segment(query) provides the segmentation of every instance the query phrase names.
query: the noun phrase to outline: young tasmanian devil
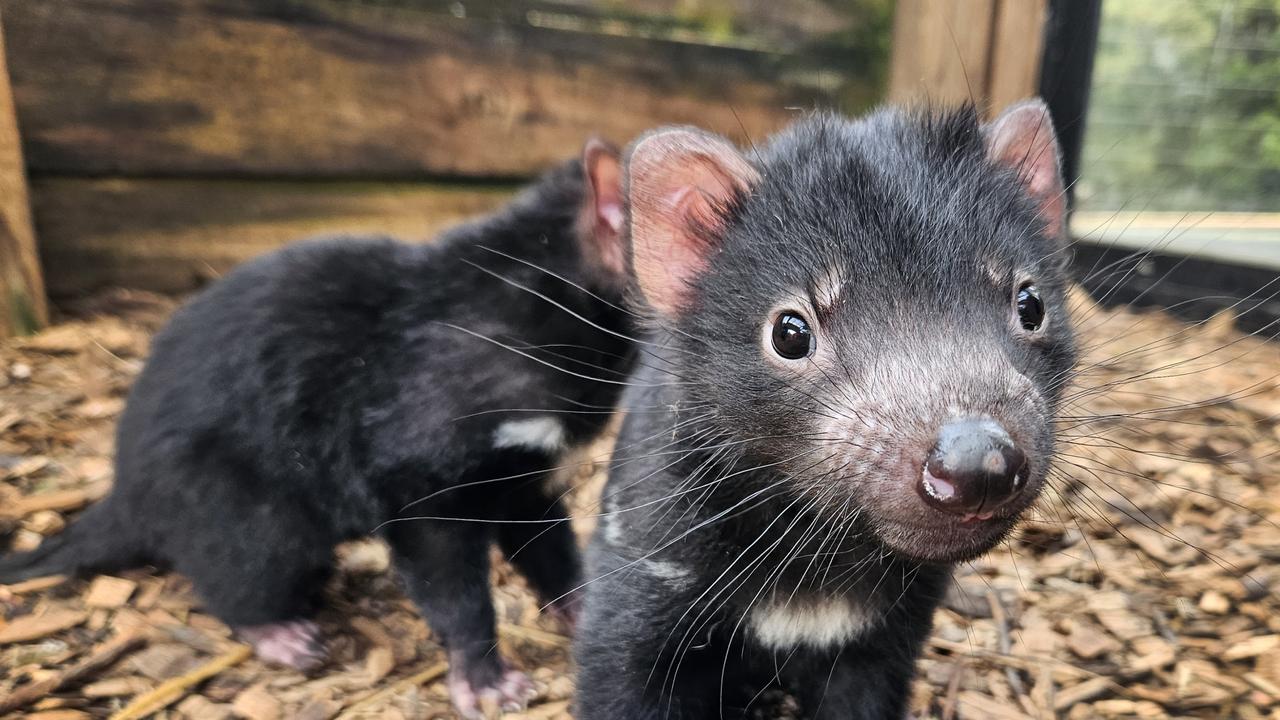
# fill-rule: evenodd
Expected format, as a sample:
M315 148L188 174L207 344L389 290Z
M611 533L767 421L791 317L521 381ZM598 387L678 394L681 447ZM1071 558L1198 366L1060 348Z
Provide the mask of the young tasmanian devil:
M576 644L579 720L742 717L757 692L779 680L814 718L901 718L915 660L954 563L981 554L1003 538L1043 485L1054 446L1052 418L1075 355L1065 296L1062 188L1054 133L1042 102L1020 104L984 126L972 108L939 113L880 110L857 122L823 114L802 120L759 148L743 154L724 139L689 127L657 130L633 144L625 168L633 282L652 320L648 352L623 398L629 413L621 431L587 570L587 595Z
M155 338L150 358L132 390L118 430L115 486L110 496L36 551L0 560L0 583L48 573L103 571L154 561L189 576L209 610L237 629L266 659L304 668L320 660L311 614L330 569L334 545L404 514L474 520L469 522L406 520L382 527L408 591L449 652L451 696L464 715L476 714L480 695L518 706L530 687L522 674L508 670L496 654L494 614L489 593L489 544L494 538L542 597L566 611L580 571L569 525L545 522L567 517L557 492L543 485L562 450L600 431L630 363L627 313L617 307L626 284L619 165L615 150L595 140L578 160L552 170L498 213L456 229L426 247L379 239L322 239L296 245L241 266L188 303Z

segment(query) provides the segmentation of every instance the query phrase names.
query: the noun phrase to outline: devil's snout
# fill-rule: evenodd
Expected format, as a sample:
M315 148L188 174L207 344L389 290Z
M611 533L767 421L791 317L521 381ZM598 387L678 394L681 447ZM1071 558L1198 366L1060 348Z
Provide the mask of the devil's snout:
M1016 498L1027 485L1027 463L1025 454L1001 425L991 418L968 418L949 422L940 429L937 442L925 462L918 490L923 499L934 508L971 519L987 519L1000 507Z

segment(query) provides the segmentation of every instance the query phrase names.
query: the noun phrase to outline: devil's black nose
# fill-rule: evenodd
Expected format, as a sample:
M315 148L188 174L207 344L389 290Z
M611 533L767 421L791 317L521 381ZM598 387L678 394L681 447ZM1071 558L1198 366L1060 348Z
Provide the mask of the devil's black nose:
M974 418L949 422L942 427L936 445L928 457L923 470L919 491L924 500L937 509L957 514L985 516L1018 496L1027 484L1026 456L1000 424L988 418Z

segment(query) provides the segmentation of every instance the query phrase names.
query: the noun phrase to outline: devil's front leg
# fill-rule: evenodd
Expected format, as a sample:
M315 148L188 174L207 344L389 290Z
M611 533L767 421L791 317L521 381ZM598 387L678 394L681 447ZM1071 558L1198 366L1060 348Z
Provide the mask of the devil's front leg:
M405 581L408 594L419 607L432 630L447 650L449 663L448 684L451 698L459 712L466 718L482 717L482 706L486 700L510 710L520 710L533 694L533 687L523 673L509 668L498 652L494 609L491 598L489 550L492 538L487 523L432 520L406 520L389 525L386 536L393 550L395 565Z

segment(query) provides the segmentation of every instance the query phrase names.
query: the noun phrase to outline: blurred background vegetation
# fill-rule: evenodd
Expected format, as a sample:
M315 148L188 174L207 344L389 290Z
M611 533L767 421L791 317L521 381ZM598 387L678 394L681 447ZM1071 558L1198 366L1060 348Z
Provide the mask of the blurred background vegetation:
M1235 211L1280 212L1280 0L1107 0L1103 5L1078 200L1084 210Z

